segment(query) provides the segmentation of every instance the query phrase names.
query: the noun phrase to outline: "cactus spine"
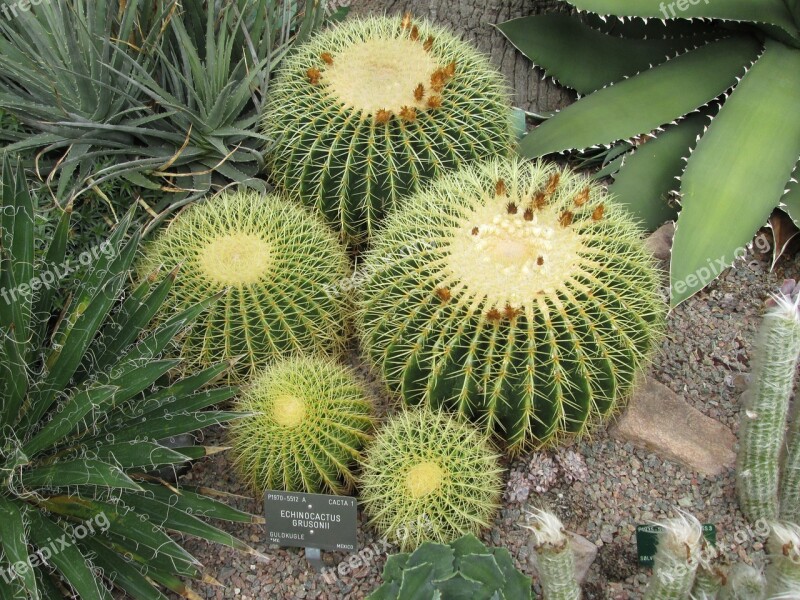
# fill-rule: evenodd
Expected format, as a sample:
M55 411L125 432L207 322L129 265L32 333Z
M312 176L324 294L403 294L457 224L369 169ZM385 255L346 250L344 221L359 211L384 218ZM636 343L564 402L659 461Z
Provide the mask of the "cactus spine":
M760 519L774 520L778 518L779 460L784 439L789 401L793 387L796 367L800 351L800 318L796 302L785 296L778 296L775 307L768 310L763 321L751 386L747 393L745 407L742 413L737 471L737 488L741 510L752 523ZM796 486L798 480L794 465L788 465L789 480L795 484L795 489L784 487L788 511L794 512L798 493ZM795 447L794 452L800 454Z
M267 490L345 493L352 488L355 480L351 470L373 427L372 406L352 371L327 358L311 357L292 357L271 365L246 388L237 409L248 415L232 424L231 435L236 467L247 483L261 495Z
M499 504L502 487L497 457L485 439L471 425L457 421L448 415L426 409L418 409L397 414L384 425L367 451L361 481L361 495L365 510L374 526L404 550L415 548L424 541L447 543L464 534L476 533L490 525L492 516Z
M384 17L352 20L318 34L287 58L271 90L263 120L264 134L273 139L269 158L273 178L292 195L317 209L353 243L362 243L399 199L418 188L423 182L468 160L506 152L511 148L510 101L501 76L485 57L449 32L408 16L404 19Z
M780 511L781 519L794 523L800 523L800 410L795 409L787 438L787 448L781 480Z
M703 545L702 526L696 518L686 513L678 517L662 523L663 530L659 537L658 547L654 559L654 570L644 594L644 600L686 600L691 592Z
M232 379L241 380L273 361L295 352L337 353L343 348L347 303L343 296L329 293L347 277L349 267L344 249L323 223L302 209L275 195L263 195L253 191L221 194L184 211L147 248L139 269L142 279L162 265L170 270L180 266L180 272L160 312L165 318L219 292L225 292L181 339L180 354L190 366L205 366L240 357L236 370L229 373Z
M664 307L658 295L659 280L652 259L642 245L639 229L586 178L550 165L506 159L496 159L462 168L407 199L374 240L365 264L366 277L359 291L361 339L369 358L408 404L424 403L458 412L505 439L513 452L528 444L540 445L568 434L579 434L614 410L630 391L634 376L658 338Z
M538 571L544 597L550 600L579 600L581 596L581 590L576 579L574 557L569 541L561 522L555 515L544 510L539 509L527 514L529 525L523 526L532 532L532 539L536 555Z
M800 525L784 522L773 524L767 547L771 559L766 571L767 587L767 598L783 597L800 598Z

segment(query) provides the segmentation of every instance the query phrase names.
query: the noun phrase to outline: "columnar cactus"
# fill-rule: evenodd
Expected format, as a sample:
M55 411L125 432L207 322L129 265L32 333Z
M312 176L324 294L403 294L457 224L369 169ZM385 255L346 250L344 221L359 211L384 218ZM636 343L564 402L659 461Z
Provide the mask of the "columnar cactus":
M355 480L351 470L373 428L372 405L352 372L327 358L311 357L292 357L270 366L247 387L237 409L248 415L232 424L231 435L236 467L247 483L260 495L267 490L275 490L344 493L351 489Z
M659 537L658 545L654 559L653 574L644 593L644 600L686 600L691 592L703 544L702 526L696 518L686 513L678 517L662 523L663 530Z
M701 541L701 546L698 557L699 561L692 590L692 597L697 600L704 598L711 599L715 598L724 584L726 579L725 571L717 564L717 560L719 553L715 547L704 538Z
M767 546L770 558L770 562L766 572L767 588L767 598L783 597L800 598L800 526L792 523L783 522L773 524L771 533Z
M614 410L631 389L636 371L645 361L659 334L664 308L658 293L658 276L652 260L641 242L639 229L586 178L554 166L503 159L463 167L406 200L374 240L363 271L368 274L359 290L359 321L365 353L408 404L423 403L456 411L481 423L488 431L503 436L513 452L529 442L539 445L571 433L578 434Z
M403 553L389 556L383 571L384 583L369 596L367 600L421 600L425 598L477 598L513 600L531 600L531 579L523 574L514 567L510 553L504 548L489 549L474 536L468 534L447 545L425 542L411 554Z
M347 277L349 268L344 249L323 223L299 207L275 195L262 195L250 190L216 196L181 213L161 235L148 246L138 269L144 278L157 267L179 268L180 272L160 312L166 317L218 292L226 291L224 297L208 309L181 341L179 354L191 365L206 365L242 356L230 378L239 380L291 352L318 352L335 354L342 349L348 304L342 295L329 293Z
M536 510L528 514L529 519L526 528L532 532L532 540L536 556L537 568L544 597L550 600L579 600L581 596L581 589L576 580L574 555L561 521L554 515L544 510Z
M374 526L403 550L415 548L425 540L447 543L464 534L477 532L490 525L492 516L499 505L502 485L497 457L483 436L470 425L459 421L446 414L424 409L417 409L401 413L391 418L378 433L367 451L360 486L363 505Z
M507 152L511 145L510 102L501 76L483 56L449 32L408 16L401 18L378 17L350 21L319 34L288 57L273 86L263 118L264 133L273 140L269 156L273 178L289 192L320 211L351 243L363 242L400 198L418 188L421 183L467 160Z
M740 428L740 446L737 464L737 488L740 506L744 514L753 522L759 519L776 520L779 513L779 459L784 440L789 401L793 389L796 366L800 355L800 315L796 300L781 295L776 298L776 305L768 310L764 317L759 345L756 352L751 387L747 392ZM788 512L796 511L798 475L796 471L797 464L787 463L788 479L796 488L784 487Z

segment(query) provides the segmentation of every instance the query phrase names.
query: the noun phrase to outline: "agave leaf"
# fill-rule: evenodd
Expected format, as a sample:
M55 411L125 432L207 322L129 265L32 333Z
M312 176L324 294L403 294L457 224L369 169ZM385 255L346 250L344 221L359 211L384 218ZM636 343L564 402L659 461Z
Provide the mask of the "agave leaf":
M98 460L92 459L77 459L68 461L61 461L56 464L35 467L22 473L21 480L24 485L29 488L59 488L82 485L91 485L113 489L125 489L138 490L142 489L118 468Z
M474 581L483 583L487 587L492 590L500 589L505 581L503 574L492 554L473 554L460 558L460 573L465 577Z
M800 227L800 182L797 181L800 176L800 161L795 167L793 174L793 180L790 181L784 194L781 200L781 207L789 214L796 226Z
M218 425L242 417L242 413L216 411L212 412L181 413L151 418L145 422L108 432L114 434L114 438L118 442L130 441L140 436L157 439L161 439L201 429L213 425Z
M0 427L7 425L12 425L16 422L20 408L23 404L29 383L25 360L19 353L19 344L16 339L13 328L7 332L0 329Z
M19 563L30 564L28 559L29 553L27 542L26 525L23 519L22 512L17 503L0 495L0 548L4 554L7 563L13 565ZM40 597L33 569L15 571L17 576L21 578L26 592L35 599ZM1 597L15 598L27 597L16 594Z
M72 207L63 211L56 227L52 238L46 251L40 273L47 271L53 272L60 271L65 259L70 230L69 226ZM52 306L52 302L56 292L56 285L43 287L39 293L33 308L33 315L38 321L38 326L33 328L31 343L29 345L31 349L38 348L42 346L45 339Z
M91 553L93 562L106 573L113 574L113 581L115 585L137 600L167 600L166 596L156 589L142 572L133 565L137 563L126 561L115 552L90 537L81 540L80 545L86 547L87 551Z
M431 577L434 569L433 565L429 564L421 564L412 568L406 569L403 572L399 592L399 598L433 598L435 591L431 581Z
M525 575L515 568L510 552L505 548L500 547L492 549L492 553L505 578L505 583L503 587L503 592L506 598L515 598L521 600L530 600L531 596L531 578Z
M787 77L786 73L800 73L800 51L768 39L764 53L744 77L698 144L687 165L681 184L682 206L673 243L671 267L671 304L675 306L701 289L734 260L779 202L800 153L800 77Z
M590 12L580 14L585 22L591 27L609 35L630 38L654 38L694 36L702 33L707 34L718 31L719 25L711 21L675 19L632 19L622 20L618 18L606 18Z
M511 42L519 50L537 66L544 68L546 73L581 94L587 94L665 61L669 57L703 43L708 39L707 34L684 38L629 39L605 34L581 22L572 16L558 13L520 17L496 26Z
M704 18L766 23L777 26L796 38L798 34L798 29L784 0L732 0L700 2L694 3L684 2L685 7L676 9L677 2L669 2L662 0L566 0L578 9L606 15L666 18Z
M49 560L73 588L77 596L83 600L111 600L111 596L108 592L99 582L86 559L75 544L70 543L64 544L58 543L59 551L53 553ZM31 541L37 548L43 548L55 541L67 538L66 531L38 511L28 509L26 516L31 523L30 532Z
M519 151L525 157L541 156L549 153L607 143L649 132L668 123L704 105L736 83L737 77L743 74L746 67L757 55L761 45L751 36L733 36L700 47L628 79L593 93L568 107L536 128L520 142Z
M708 115L701 113L694 113L675 125L669 127L655 138L641 145L630 155L626 157L624 164L607 190L613 196L615 203L625 206L634 218L640 221L647 230L654 230L666 221L677 219L677 210L668 204L668 195L679 188L679 178L685 165L684 161L709 121Z
M127 442L106 444L89 450L89 454L100 460L114 465L124 470L142 470L149 471L170 465L186 463L187 456L183 453L150 441Z
M173 506L179 510L208 518L243 523L261 523L261 518L239 510L199 492L203 490L187 487L180 488L177 493L163 485L141 482L141 487L148 495Z

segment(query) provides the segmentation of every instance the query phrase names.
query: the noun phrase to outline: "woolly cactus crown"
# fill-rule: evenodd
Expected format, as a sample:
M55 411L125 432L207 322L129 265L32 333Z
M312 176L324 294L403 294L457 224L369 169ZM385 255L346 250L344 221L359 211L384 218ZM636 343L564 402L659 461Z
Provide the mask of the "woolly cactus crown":
M247 388L237 409L251 415L233 423L231 432L237 468L251 487L260 493L270 489L295 491L343 493L351 489L354 481L350 465L360 457L360 452L373 427L372 406L352 371L326 358L312 357L295 357L280 361L267 369Z
M317 209L353 243L363 242L398 199L416 189L420 183L467 160L508 151L511 143L510 104L501 76L482 55L447 31L407 16L403 19L382 17L351 21L319 34L289 57L275 82L263 119L264 133L275 141L270 152L273 177L295 196Z
M328 293L347 276L349 268L344 250L324 224L298 207L275 195L262 195L252 190L216 196L181 213L161 235L148 246L138 268L142 278L161 265L171 269L180 266L180 273L161 311L165 317L223 290L227 293L206 311L181 341L181 355L191 364L207 365L244 355L232 377L241 378L270 362L294 351L336 352L342 348L347 306L342 296Z
M628 392L636 372L655 342L664 309L658 294L658 277L651 258L642 245L639 229L586 178L548 165L497 159L463 168L408 199L376 237L363 271L368 274L360 291L360 325L367 354L409 404L421 402L458 411L504 437L515 450L527 442L542 444L557 435L583 432L588 425L611 411Z
M497 457L485 440L471 425L459 422L448 415L424 409L397 414L379 431L366 456L361 483L362 501L373 524L403 549L414 548L426 540L446 543L466 533L475 533L490 525L491 516L498 506L502 485Z

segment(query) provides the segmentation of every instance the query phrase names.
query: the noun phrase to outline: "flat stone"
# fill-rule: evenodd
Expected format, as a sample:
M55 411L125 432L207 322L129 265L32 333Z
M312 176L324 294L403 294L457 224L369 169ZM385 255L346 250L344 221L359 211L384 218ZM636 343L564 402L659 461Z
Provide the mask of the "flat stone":
M736 455L734 449L737 438L725 425L706 416L690 405L666 386L654 380L648 378L640 381L625 411L609 428L610 435L614 438L654 452L661 457L681 464L703 475L716 476L735 465Z
M645 241L645 246L656 259L668 262L671 255L671 248L675 230L675 226L673 222L667 222L651 234Z
M565 532L570 539L570 548L573 552L575 567L575 573L576 579L581 585L585 580L591 566L597 557L598 551L596 545L584 537L574 532ZM538 577L538 569L537 556L533 546L532 535L529 544L529 556L528 561L533 574Z

